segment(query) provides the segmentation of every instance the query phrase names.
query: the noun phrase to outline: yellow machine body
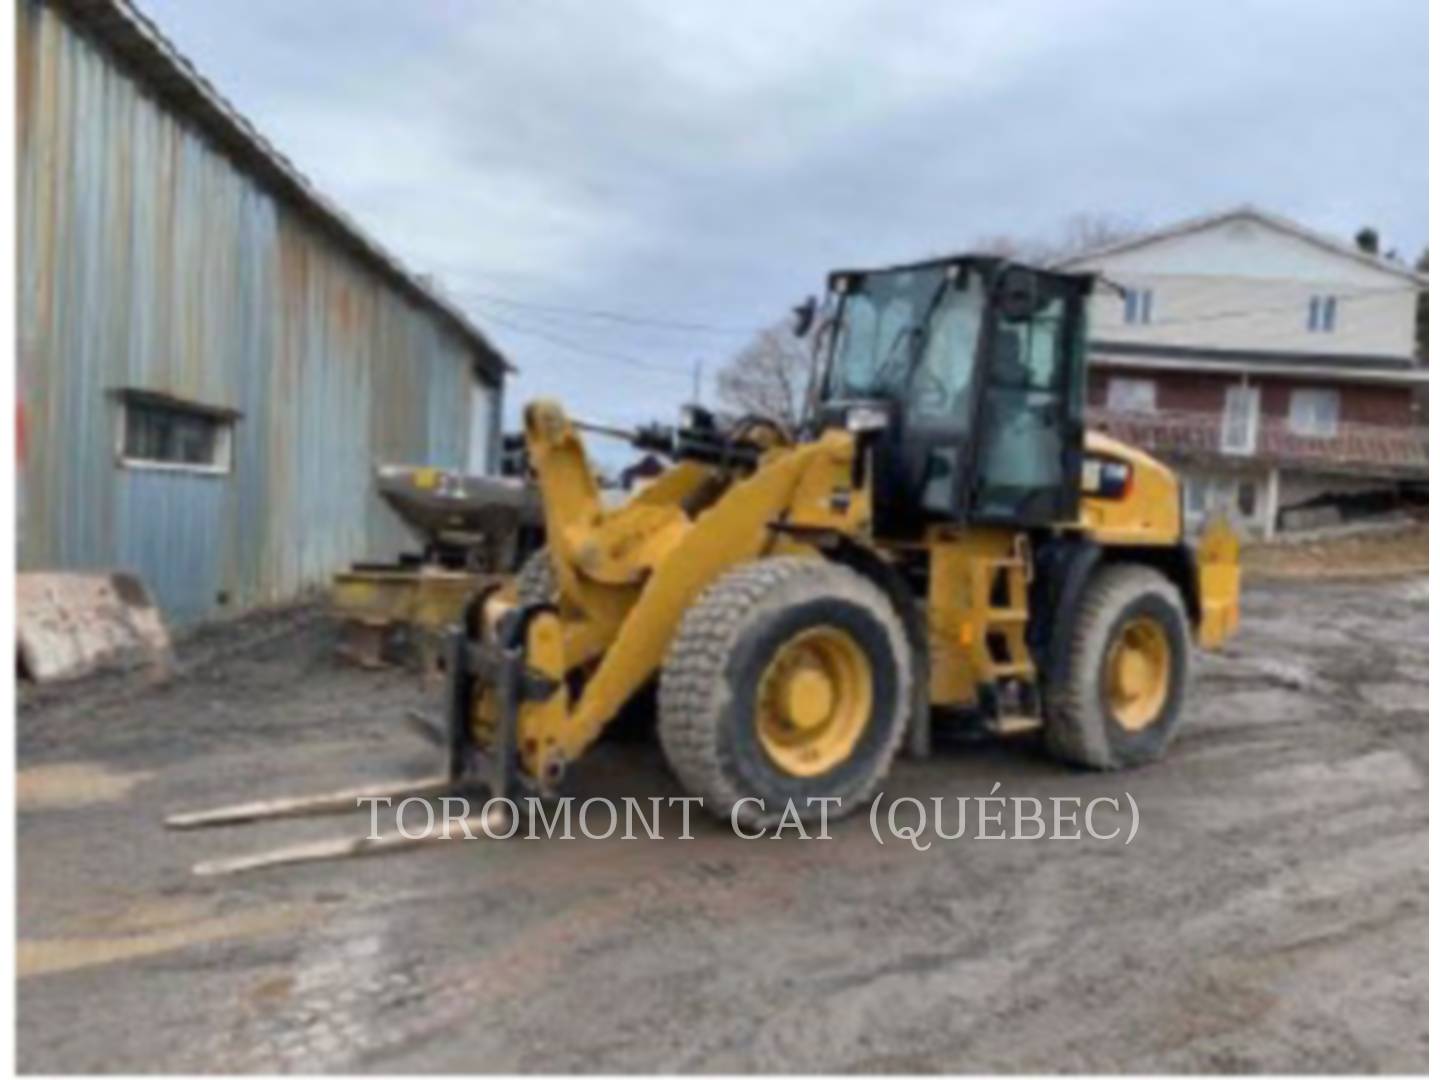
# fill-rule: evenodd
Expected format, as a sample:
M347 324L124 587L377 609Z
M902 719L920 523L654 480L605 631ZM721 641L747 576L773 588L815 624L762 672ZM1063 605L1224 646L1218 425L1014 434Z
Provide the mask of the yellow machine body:
M873 537L869 487L855 487L857 438L846 430L827 430L811 443L771 446L749 475L682 460L621 506L605 509L579 433L557 404L540 400L525 411L525 434L542 499L555 592L553 605L526 621L524 651L528 668L556 687L546 698L520 704L514 736L521 769L544 788L585 752L631 697L655 677L683 618L706 588L743 562L785 555L827 558L837 543L879 566L905 556L929 559L929 595L915 598L928 640L928 701L939 708L975 706L982 688L1003 679L1035 680L1038 666L1025 641L1030 621L1048 614L1027 610L1027 585L1035 571L1028 532L1010 528L935 526L916 539L890 545ZM1107 553L1126 551L1191 579L1175 582L1192 601L1192 634L1204 646L1216 646L1233 631L1238 619L1239 576L1234 538L1222 524L1211 529L1190 568L1176 556L1182 549L1179 484L1169 468L1136 449L1092 432L1085 439L1086 454L1128 465L1129 480L1120 496L1083 493L1077 520L1055 526L1055 531L1081 534ZM497 716L494 695L481 695L473 704L473 736L484 745ZM492 627L516 606L514 589L492 596L482 616Z
M444 715L408 718L445 752L445 772L418 785L426 794L482 785L494 796L554 793L571 765L623 714L642 719L653 686L656 739L674 778L715 817L761 826L855 811L880 789L898 753L925 756L935 729L977 725L998 735L1037 730L1052 758L1071 766L1109 770L1146 764L1163 754L1183 714L1192 644L1215 648L1236 630L1239 613L1238 543L1224 522L1213 521L1196 544L1185 541L1180 479L1154 457L1084 427L1086 299L1096 280L975 254L831 276L823 315L814 299L797 308L796 333L811 333L815 348L810 392L797 430L758 414L725 420L692 405L678 423L623 431L574 421L553 401L532 402L524 411L524 446L542 511L546 546L515 573L469 587L466 576L352 574L336 580L336 606L371 624L456 622L444 636ZM580 433L587 429L617 436L674 464L620 505L603 498ZM417 787L410 781L173 816L175 828L354 808L358 796L391 797ZM230 860L225 869L391 848L403 835ZM424 499L439 480L410 497L418 511L447 522L454 502ZM517 501L491 490L500 510Z

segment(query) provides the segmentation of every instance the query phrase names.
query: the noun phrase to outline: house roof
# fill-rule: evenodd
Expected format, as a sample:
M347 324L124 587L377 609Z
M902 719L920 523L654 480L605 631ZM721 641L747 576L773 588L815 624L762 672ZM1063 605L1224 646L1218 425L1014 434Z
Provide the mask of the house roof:
M493 377L515 369L461 309L367 233L350 216L329 199L256 129L253 124L213 87L150 19L125 0L50 0L77 24L103 43L172 110L190 120L238 164L321 225L340 242L424 308L433 311L479 352L482 364Z
M1420 287L1427 286L1428 277L1394 261L1366 253L1353 245L1310 229L1280 215L1246 204L1229 209L1184 220L1165 227L1120 241L1100 246L1057 261L1056 267L1061 268L1205 230L1228 221L1246 219L1286 234L1325 251L1409 281Z
M1203 358L1116 350L1113 345L1093 343L1086 360L1091 367L1178 373L1192 375L1212 374L1266 376L1308 380L1326 383L1360 383L1415 387L1428 385L1428 368L1367 367L1358 365L1319 364L1284 358L1277 359L1260 355Z

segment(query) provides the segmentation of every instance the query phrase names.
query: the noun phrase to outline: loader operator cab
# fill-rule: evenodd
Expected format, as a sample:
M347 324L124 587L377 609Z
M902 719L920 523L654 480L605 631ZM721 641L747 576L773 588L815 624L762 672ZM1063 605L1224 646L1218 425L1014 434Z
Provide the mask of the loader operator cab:
M865 440L874 470L875 530L880 536L911 537L933 522L1037 526L1072 519L1078 511L1083 439L1083 308L1092 278L1036 270L991 257L965 256L875 271L843 271L831 275L825 356L813 418L818 428L844 426Z

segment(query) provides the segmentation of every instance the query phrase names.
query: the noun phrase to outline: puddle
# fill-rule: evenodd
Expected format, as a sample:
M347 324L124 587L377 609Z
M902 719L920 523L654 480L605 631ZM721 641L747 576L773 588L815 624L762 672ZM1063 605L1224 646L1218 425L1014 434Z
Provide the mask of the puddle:
M81 916L67 923L65 928L104 934L125 934L156 930L204 920L208 908L206 904L194 898L156 898L135 903L119 911Z
M75 762L30 767L19 771L16 777L16 792L17 806L20 811L65 808L118 801L126 797L131 788L150 778L151 772L120 773L109 771L97 763Z
M169 952L195 945L273 932L293 928L314 918L315 910L309 907L289 906L202 919L145 933L105 937L79 937L18 940L16 970L19 978L70 971Z

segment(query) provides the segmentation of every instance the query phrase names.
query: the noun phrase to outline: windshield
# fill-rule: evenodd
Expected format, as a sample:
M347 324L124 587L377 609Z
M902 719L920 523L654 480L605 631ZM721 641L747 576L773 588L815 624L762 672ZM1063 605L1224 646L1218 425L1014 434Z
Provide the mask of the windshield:
M845 299L826 394L830 400L878 398L903 399L910 417L968 426L975 356L983 318L983 285L977 274L966 275L962 285L952 285L945 266L867 274Z
M910 381L906 397L910 418L942 421L953 429L965 429L969 424L976 355L983 316L983 296L981 284L973 278L967 288L947 288L934 310L923 339L923 348Z
M895 397L902 386L923 321L945 280L945 267L938 267L865 274L853 286L854 291L845 297L826 395L831 400Z

